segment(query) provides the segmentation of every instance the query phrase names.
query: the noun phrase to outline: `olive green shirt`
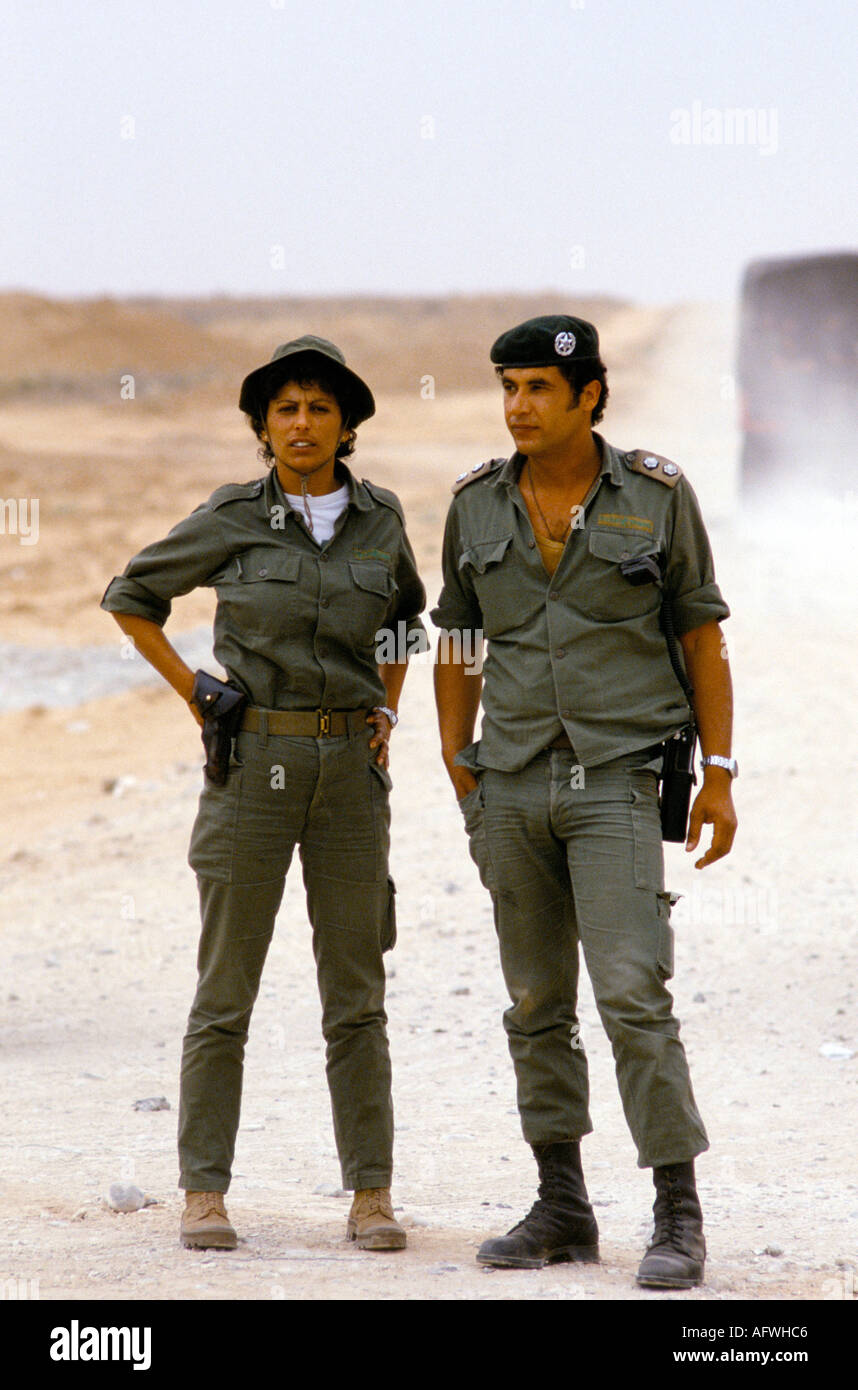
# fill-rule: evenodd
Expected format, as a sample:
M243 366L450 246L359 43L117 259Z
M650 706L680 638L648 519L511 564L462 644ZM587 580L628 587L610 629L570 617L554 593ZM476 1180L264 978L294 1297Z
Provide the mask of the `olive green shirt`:
M483 720L479 746L460 755L460 760L504 771L518 771L558 736L567 733L581 767L595 766L665 739L688 721L688 703L671 666L660 620L661 590L654 582L635 587L620 574L621 560L656 553L661 559L665 590L672 600L676 636L730 615L715 580L710 547L694 491L675 465L646 454L655 473L632 471L640 453L624 454L595 434L603 465L573 524L554 576L547 574L518 485L523 455L496 461L454 496L447 519L443 551L443 589L431 620L451 633L482 632L489 643L483 671ZM460 651L476 651L473 636Z
M349 487L349 500L330 540L319 547L300 515L289 506L274 469L264 479L219 488L163 539L144 548L109 585L100 605L108 611L136 615L163 626L171 610L171 599L201 586L214 587L217 597L214 633L214 656L253 705L267 709L368 708L384 702L385 692L378 670L376 633L391 628L399 638L398 660L427 644L420 616L426 597L405 530L400 503L393 493L356 478L340 462L337 477Z

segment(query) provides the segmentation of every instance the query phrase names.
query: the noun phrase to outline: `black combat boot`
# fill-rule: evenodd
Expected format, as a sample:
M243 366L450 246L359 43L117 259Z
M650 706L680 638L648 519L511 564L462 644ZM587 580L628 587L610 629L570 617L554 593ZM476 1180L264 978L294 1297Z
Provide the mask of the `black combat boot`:
M578 1141L566 1141L533 1146L539 1172L539 1197L526 1217L504 1236L484 1242L478 1251L477 1262L484 1265L514 1268L539 1268L554 1262L599 1262L598 1229L588 1197L581 1168L580 1147Z
M657 1194L654 1207L655 1228L653 1238L640 1265L637 1275L637 1283L645 1287L662 1288L689 1288L702 1283L706 1248L703 1233L702 1213L695 1184L694 1165L693 1161L656 1167L652 1171Z

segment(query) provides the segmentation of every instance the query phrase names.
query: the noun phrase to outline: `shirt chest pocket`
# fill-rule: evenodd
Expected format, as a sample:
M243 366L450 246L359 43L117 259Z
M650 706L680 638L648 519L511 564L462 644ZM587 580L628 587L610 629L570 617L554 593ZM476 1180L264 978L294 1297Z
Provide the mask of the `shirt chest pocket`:
M217 587L221 605L227 609L229 624L238 635L282 638L297 635L301 630L307 615L301 612L300 592L301 556L297 552L258 547L238 555Z
M374 645L390 609L397 587L390 569L383 562L371 561L348 561L344 589L336 606L341 613L347 633L357 645Z
M580 596L581 608L594 618L606 621L623 621L655 611L661 606L662 589L653 581L635 585L623 576L620 565L625 561L657 553L657 543L651 538L593 530L589 535L586 579L582 573Z
M462 550L459 559L459 569L470 581L476 594L483 616L483 624L486 637L495 638L521 622L521 598L520 585L512 571L512 533L490 539L473 543Z

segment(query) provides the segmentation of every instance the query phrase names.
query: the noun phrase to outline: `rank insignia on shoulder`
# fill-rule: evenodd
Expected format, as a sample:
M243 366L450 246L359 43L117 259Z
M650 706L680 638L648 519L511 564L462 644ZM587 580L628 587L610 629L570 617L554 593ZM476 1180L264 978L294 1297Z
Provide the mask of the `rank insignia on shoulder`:
M672 461L663 457L644 450L635 450L624 454L625 465L635 472L650 476L669 487L675 486L682 474L682 470Z
M452 486L451 492L455 495L471 482L486 475L505 462L505 459L491 459L459 474Z

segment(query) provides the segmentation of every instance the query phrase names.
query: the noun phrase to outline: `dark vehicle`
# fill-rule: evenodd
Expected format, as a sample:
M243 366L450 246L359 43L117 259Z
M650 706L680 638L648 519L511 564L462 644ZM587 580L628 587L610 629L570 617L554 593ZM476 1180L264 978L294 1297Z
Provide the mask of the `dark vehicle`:
M738 356L738 382L741 400L743 437L741 474L743 495L755 499L805 485L812 476L814 488L838 495L858 487L858 259L857 253L838 253L753 262L743 278Z

